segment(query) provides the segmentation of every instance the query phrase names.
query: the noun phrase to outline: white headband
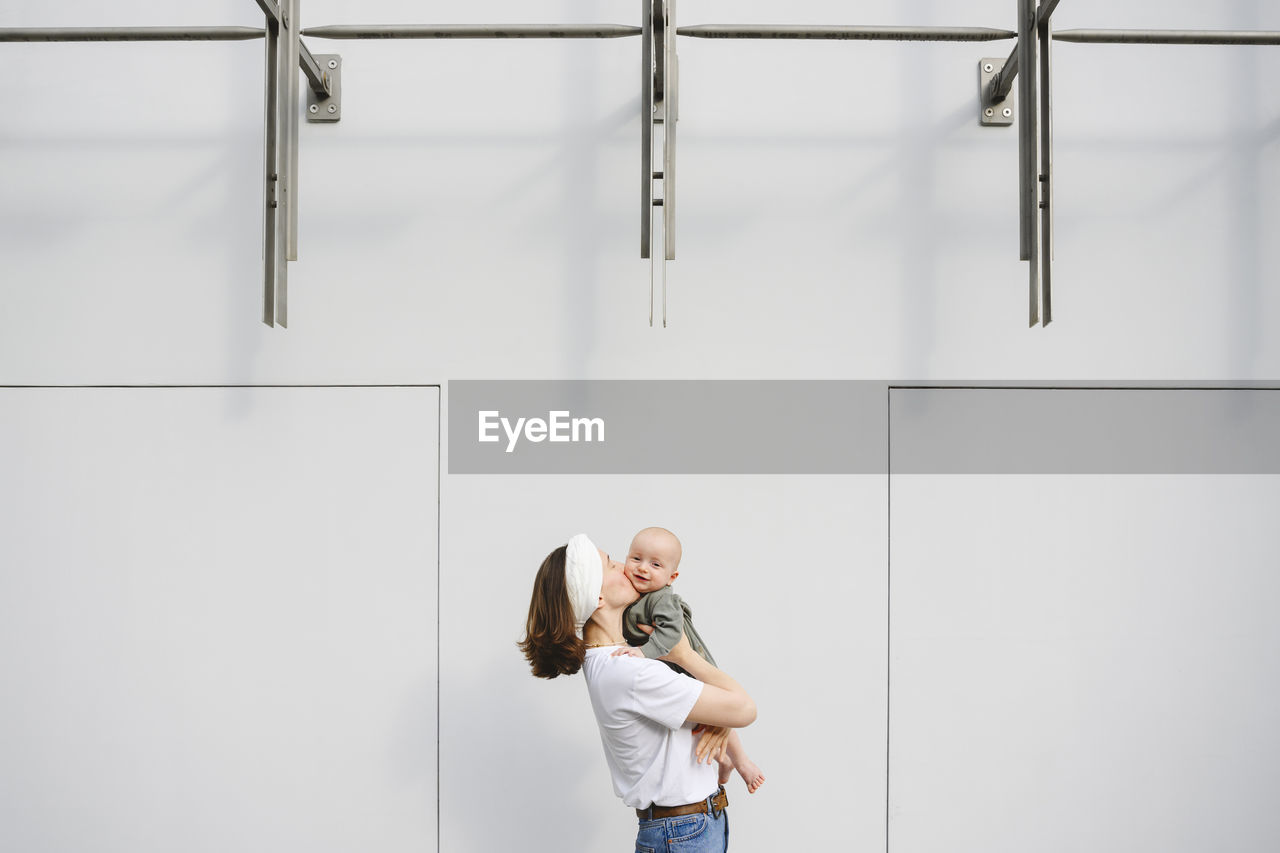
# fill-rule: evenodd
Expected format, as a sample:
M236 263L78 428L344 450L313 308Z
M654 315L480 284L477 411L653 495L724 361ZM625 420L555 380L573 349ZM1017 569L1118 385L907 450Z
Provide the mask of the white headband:
M602 563L598 549L585 534L579 534L570 539L566 547L566 585L575 623L575 632L581 637L585 623L598 606L603 577Z

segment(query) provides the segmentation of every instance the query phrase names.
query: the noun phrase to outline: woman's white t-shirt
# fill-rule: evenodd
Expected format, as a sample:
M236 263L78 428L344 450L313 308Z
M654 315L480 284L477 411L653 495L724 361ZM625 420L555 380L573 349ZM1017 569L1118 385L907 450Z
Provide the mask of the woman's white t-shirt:
M628 807L646 808L652 805L682 805L704 799L717 791L717 766L712 762L696 763L693 723L684 722L703 691L701 682L675 672L659 661L628 656L614 656L615 648L587 649L583 670L616 793Z

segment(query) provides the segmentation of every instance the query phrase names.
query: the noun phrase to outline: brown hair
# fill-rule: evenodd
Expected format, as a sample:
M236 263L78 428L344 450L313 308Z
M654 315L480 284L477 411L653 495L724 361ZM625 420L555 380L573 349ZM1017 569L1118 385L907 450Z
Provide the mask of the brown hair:
M535 676L542 678L553 678L559 675L570 675L579 671L585 656L584 640L577 636L566 585L565 572L567 546L561 546L550 553L541 564L535 579L526 626L526 635L519 645Z

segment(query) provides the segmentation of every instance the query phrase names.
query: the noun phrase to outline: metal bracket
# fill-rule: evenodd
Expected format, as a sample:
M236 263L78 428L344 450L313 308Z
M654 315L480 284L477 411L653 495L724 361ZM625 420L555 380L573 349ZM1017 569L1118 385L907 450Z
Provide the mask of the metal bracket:
M329 89L328 93L316 91L314 87L308 87L307 110L307 121L313 123L331 123L341 120L341 57L337 54L315 54L314 58L321 69Z
M1007 97L997 100L995 90L998 79L1005 67L1005 60L998 57L988 57L980 60L978 67L979 71L979 96L980 110L979 117L981 126L1012 126L1015 119L1013 99Z

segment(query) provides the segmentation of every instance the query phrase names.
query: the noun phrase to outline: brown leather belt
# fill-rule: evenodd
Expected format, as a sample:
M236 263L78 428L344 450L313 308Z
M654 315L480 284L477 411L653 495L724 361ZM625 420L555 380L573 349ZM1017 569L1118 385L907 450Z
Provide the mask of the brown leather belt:
M717 793L704 800L690 804L675 806L652 806L646 809L636 809L637 816L642 820L653 820L699 813L710 813L715 815L727 808L728 802L727 794L723 786L719 786Z

